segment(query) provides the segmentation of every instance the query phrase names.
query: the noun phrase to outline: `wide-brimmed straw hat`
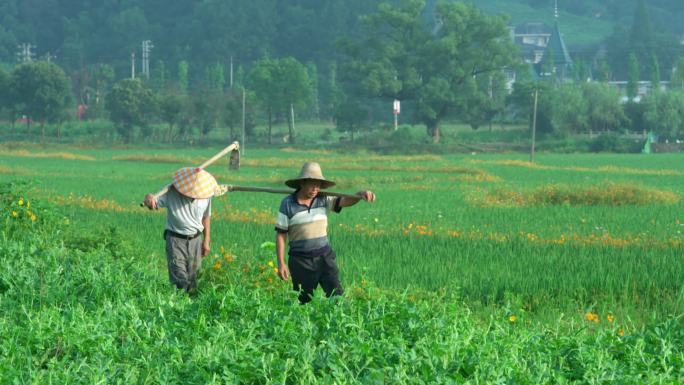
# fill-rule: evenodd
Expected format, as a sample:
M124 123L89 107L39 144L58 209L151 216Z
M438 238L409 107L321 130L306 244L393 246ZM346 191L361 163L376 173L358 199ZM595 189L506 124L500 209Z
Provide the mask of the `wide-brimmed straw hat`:
M295 188L299 188L301 182L305 180L315 180L321 182L321 189L329 188L335 185L333 181L326 180L322 174L321 168L319 164L315 162L307 162L303 165L298 177L286 181L285 184L290 187Z
M201 168L186 167L178 170L173 177L173 185L179 193L185 196L196 199L206 199L212 197L218 185L215 179L212 175Z

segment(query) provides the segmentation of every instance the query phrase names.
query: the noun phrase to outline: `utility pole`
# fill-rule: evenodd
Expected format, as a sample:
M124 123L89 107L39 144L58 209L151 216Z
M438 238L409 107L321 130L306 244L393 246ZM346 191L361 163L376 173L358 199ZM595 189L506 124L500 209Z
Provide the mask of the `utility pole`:
M232 90L233 86L233 57L231 54L230 61L230 87Z
M292 144L293 143L294 143L296 139L295 120L293 103L292 102L290 106L291 114L292 133L292 137L290 139Z
M131 52L131 79L135 79L135 53L133 52Z
M52 55L49 51L42 56L42 58L48 62L51 62L52 59L56 59L56 55Z
M532 132L532 138L530 158L530 162L533 163L534 161L535 144L536 128L537 113L538 95L538 90L539 89L535 88L534 95L533 117Z
M145 77L149 80L150 75L149 66L149 58L150 50L154 47L151 42L151 40L146 40L142 41L142 72Z
M245 138L246 116L246 92L244 86L242 88L242 136L241 147L240 145L243 155L245 152Z
M37 47L28 43L23 43L17 46L18 50L17 55L19 62L24 63L33 61L35 57L35 53L31 52Z

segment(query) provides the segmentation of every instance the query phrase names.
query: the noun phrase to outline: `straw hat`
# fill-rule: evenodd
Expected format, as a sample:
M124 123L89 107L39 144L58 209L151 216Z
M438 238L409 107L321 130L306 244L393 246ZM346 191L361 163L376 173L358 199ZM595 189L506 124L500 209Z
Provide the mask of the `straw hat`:
M214 192L218 186L214 177L203 169L199 168L186 167L178 170L173 177L173 186L183 195L191 198L200 199L204 199L211 198L214 194Z
M321 189L329 188L335 185L333 181L326 180L322 174L321 168L319 164L315 162L307 162L303 165L298 177L293 179L288 180L284 183L288 186L294 188L299 188L301 181L306 180L316 180L321 182Z

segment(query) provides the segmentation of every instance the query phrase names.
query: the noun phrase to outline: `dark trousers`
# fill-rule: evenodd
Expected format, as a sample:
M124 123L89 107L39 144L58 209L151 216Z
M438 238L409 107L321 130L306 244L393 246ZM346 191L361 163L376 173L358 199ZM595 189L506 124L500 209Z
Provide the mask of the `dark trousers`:
M300 293L299 298L300 303L303 304L310 302L314 291L320 283L328 298L333 295L342 295L344 292L339 280L339 270L336 261L336 256L335 252L331 250L328 254L316 257L289 256L288 266L291 276L294 290Z

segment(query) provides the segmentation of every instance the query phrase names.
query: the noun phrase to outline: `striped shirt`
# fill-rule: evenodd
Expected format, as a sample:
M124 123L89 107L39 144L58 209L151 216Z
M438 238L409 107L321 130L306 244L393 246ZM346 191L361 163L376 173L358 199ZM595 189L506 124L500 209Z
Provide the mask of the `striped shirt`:
M331 211L339 213L341 210L339 197L315 197L310 206L303 205L297 202L296 193L284 198L281 203L276 222L276 231L288 234L289 242L289 256L315 257L326 254L331 250L327 235L327 213Z

